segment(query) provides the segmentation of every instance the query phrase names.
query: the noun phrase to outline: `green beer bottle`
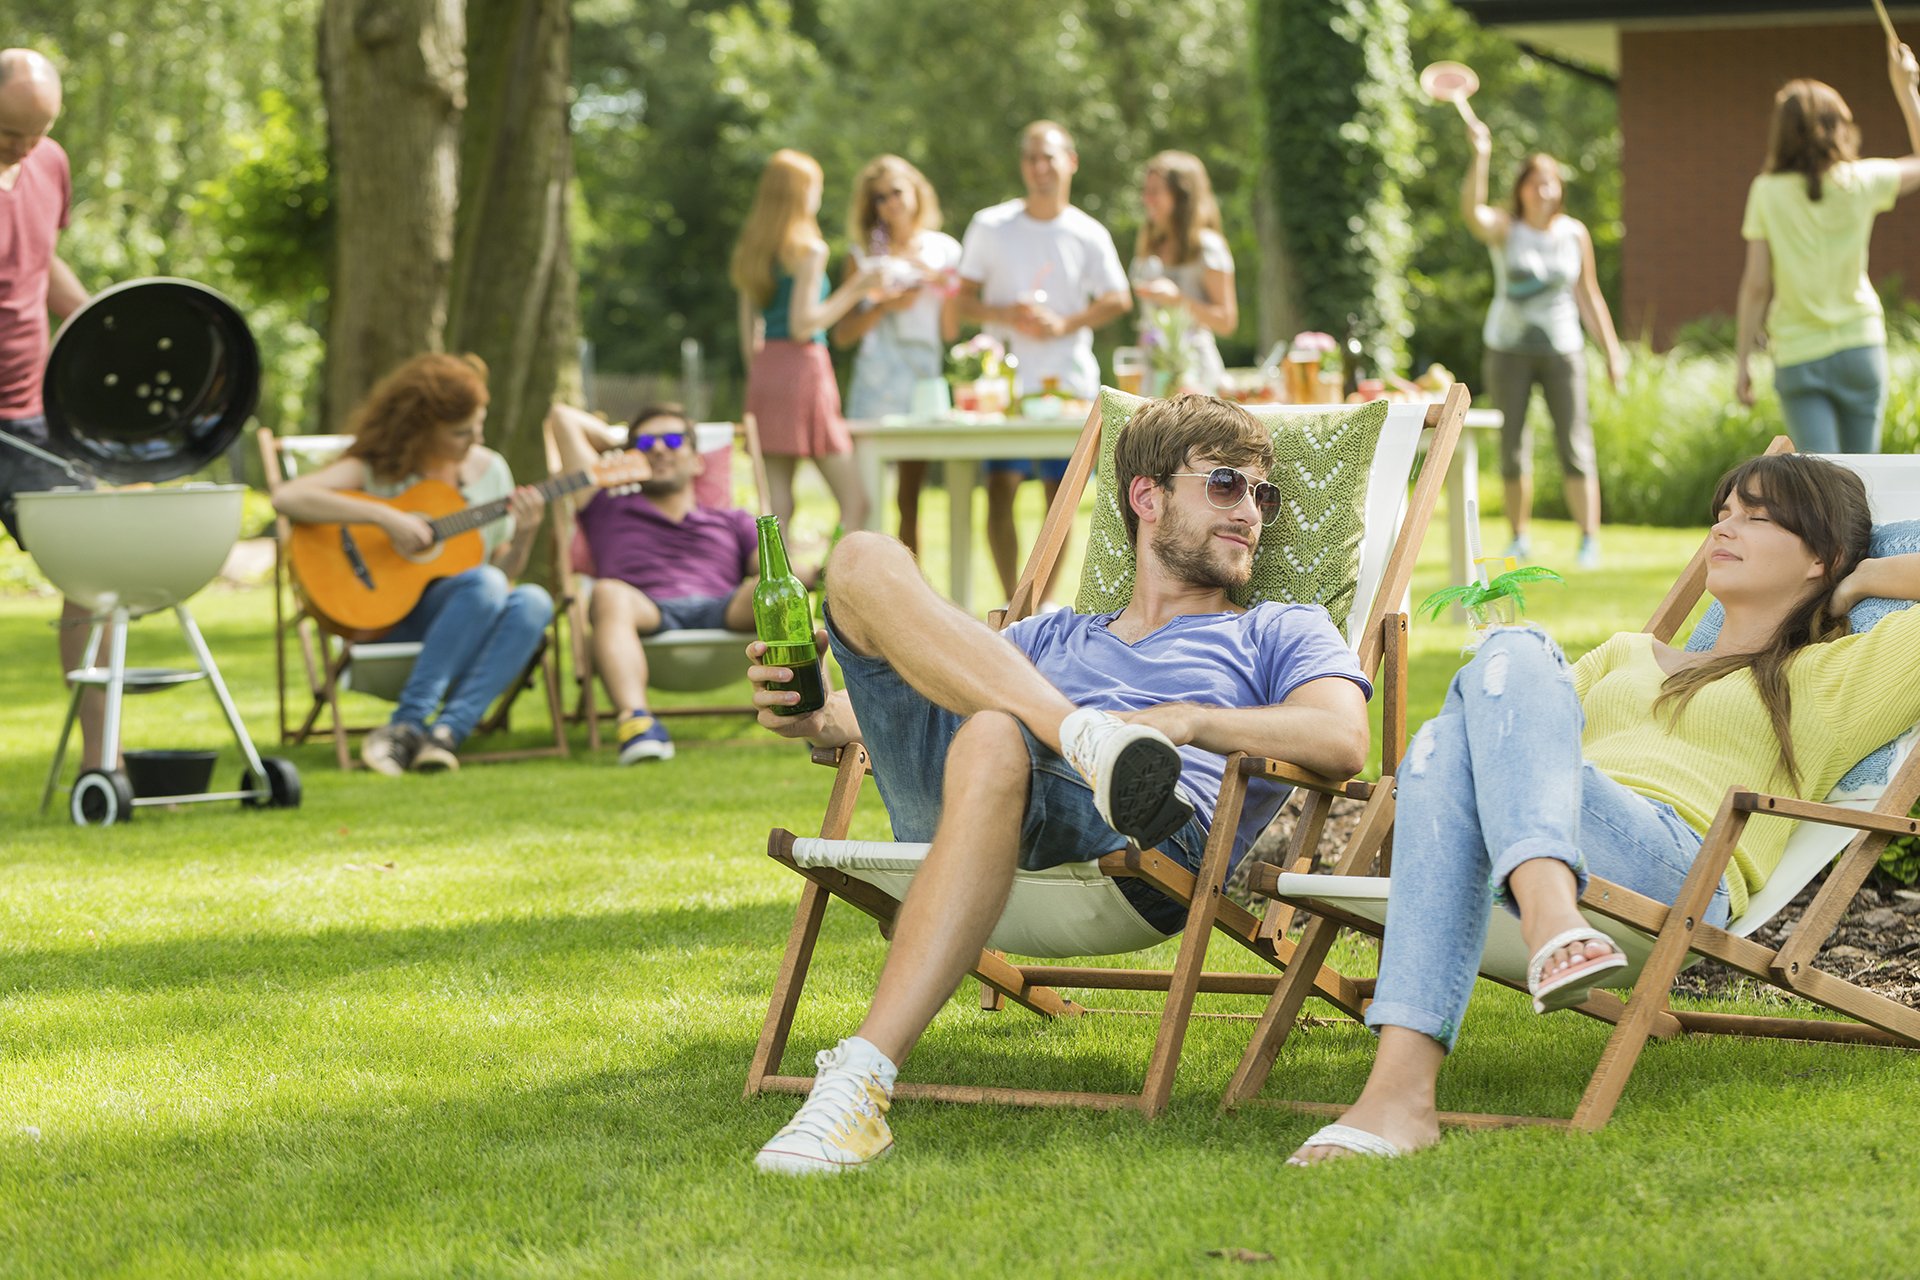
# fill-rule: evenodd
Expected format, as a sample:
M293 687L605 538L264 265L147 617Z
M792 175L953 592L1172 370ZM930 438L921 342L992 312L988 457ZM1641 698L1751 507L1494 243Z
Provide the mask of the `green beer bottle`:
M789 683L768 685L772 689L796 691L801 695L796 704L773 707L776 714L796 717L824 707L825 689L821 655L815 640L809 593L791 570L776 516L766 515L758 518L759 579L754 594L755 629L759 639L769 646L762 665L790 668L795 678Z

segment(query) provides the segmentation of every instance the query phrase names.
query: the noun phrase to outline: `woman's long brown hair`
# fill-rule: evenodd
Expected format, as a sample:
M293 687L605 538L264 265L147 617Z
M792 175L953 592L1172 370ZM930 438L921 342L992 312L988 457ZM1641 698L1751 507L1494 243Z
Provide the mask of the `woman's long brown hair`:
M485 364L479 356L430 353L414 357L381 380L353 414L347 428L355 438L343 456L359 458L377 479L392 481L419 474L433 455L439 430L465 421L489 402Z
M1837 162L1857 160L1859 132L1846 102L1832 87L1815 79L1792 79L1776 93L1769 138L1766 173L1803 173L1810 201L1821 200L1823 175Z
M735 248L730 265L730 279L736 289L751 300L757 308L766 308L776 293L776 267L791 273L809 246L823 239L815 214L808 210L808 198L813 188L823 181L822 169L812 157L790 148L774 152L758 181L754 202Z
M889 176L896 176L914 189L916 200L915 231L936 230L942 226L942 214L937 195L932 186L919 169L903 158L890 154L883 154L868 162L855 178L848 214L849 243L863 254L869 251L874 229L880 219L876 190ZM894 249L904 252L907 246L901 244Z
M1805 596L1786 617L1764 650L1716 657L1666 677L1654 709L1671 706L1674 724L1696 692L1724 677L1749 668L1779 744L1779 762L1797 793L1801 782L1791 739L1791 693L1787 674L1800 648L1849 635L1847 618L1830 618L1828 608L1834 590L1868 554L1872 540L1871 511L1863 482L1855 472L1821 459L1798 454L1777 454L1751 459L1725 474L1716 491L1713 510L1717 520L1734 492L1748 509L1764 509L1770 519L1800 538L1825 570L1819 589Z
M1188 152L1169 150L1156 154L1147 164L1147 173L1158 172L1174 200L1169 225L1159 228L1144 218L1136 240L1135 256L1143 258L1156 253L1170 266L1188 263L1201 255L1201 231L1221 231L1220 212L1204 162Z

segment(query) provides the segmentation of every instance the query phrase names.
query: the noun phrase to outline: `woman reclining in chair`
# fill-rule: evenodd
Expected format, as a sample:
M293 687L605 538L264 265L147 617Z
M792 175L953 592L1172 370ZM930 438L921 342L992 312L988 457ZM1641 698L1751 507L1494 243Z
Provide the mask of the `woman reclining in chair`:
M1420 729L1399 772L1394 865L1378 982L1366 1022L1381 1035L1375 1063L1357 1104L1302 1145L1288 1163L1309 1164L1350 1154L1398 1155L1438 1141L1435 1080L1460 1031L1495 904L1517 914L1530 953L1529 984L1538 1012L1571 1007L1628 959L1576 909L1589 872L1670 905L1676 898L1729 783L1818 800L1872 746L1893 738L1920 719L1920 608L1896 614L1865 635L1850 635L1845 613L1865 597L1920 599L1920 554L1868 559L1872 525L1864 485L1852 471L1806 455L1786 454L1748 460L1721 480L1705 584L1726 611L1712 650L1676 650L1644 633L1619 633L1572 666L1539 627L1497 628L1453 680L1440 715ZM1790 825L1784 818L1755 816L1704 918L1717 927L1738 916L1781 859Z
M273 495L274 508L296 522L378 525L402 554L424 553L436 537L421 516L359 495L394 498L425 478L453 485L470 506L509 498L509 514L479 528L486 561L459 574L434 580L383 642L419 641L423 645L390 722L372 731L362 744L361 759L370 769L389 775L457 769L456 751L490 705L528 667L553 612L550 595L536 584L510 585L524 567L544 510L544 497L533 487L516 488L505 458L480 444L488 400L485 364L476 356L429 354L414 357L377 384L350 420L355 441L336 462L283 484Z

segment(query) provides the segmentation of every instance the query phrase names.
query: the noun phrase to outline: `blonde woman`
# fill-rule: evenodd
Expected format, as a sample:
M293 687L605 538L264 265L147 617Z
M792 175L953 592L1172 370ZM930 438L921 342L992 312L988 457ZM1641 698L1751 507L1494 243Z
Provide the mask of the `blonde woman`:
M1483 327L1485 384L1504 419L1500 449L1506 511L1513 537L1504 554L1525 560L1531 555L1532 441L1526 418L1534 384L1541 386L1553 424L1568 507L1582 535L1576 563L1585 570L1599 567L1601 507L1596 455L1588 412L1583 324L1604 350L1610 380L1617 388L1624 373L1624 356L1598 282L1591 237L1585 225L1565 213L1561 165L1551 156L1536 152L1523 161L1505 208L1487 204L1491 133L1477 119L1468 125L1475 158L1461 187L1461 211L1471 233L1488 246L1494 270L1494 296Z
M945 346L958 337L958 320L942 282L957 268L961 254L960 242L940 231L941 209L932 185L916 167L898 156L882 155L869 162L856 177L848 217L849 244L854 247L853 270L873 262L885 275L885 286L846 314L832 330L833 342L844 347L859 342L848 401L848 416L861 420L910 412L914 381L943 375ZM923 460L898 463L899 538L917 554L917 503L928 465Z
M1915 153L1901 160L1857 159L1858 130L1842 96L1823 82L1801 78L1788 83L1776 95L1765 170L1751 185L1742 228L1748 255L1738 296L1737 393L1744 404L1755 402L1748 364L1763 325L1771 329L1777 393L1795 446L1804 452L1878 452L1888 381L1883 310L1865 270L1874 217L1920 186L1920 67L1905 44L1889 50L1889 74Z
M1147 307L1179 306L1192 318L1191 338L1197 352L1192 377L1197 387L1211 394L1218 388L1224 369L1214 335L1231 335L1238 326L1233 257L1221 230L1219 210L1204 163L1191 153L1169 150L1154 156L1147 165L1141 195L1146 217L1139 231L1129 273L1136 293ZM1143 340L1157 330L1144 310L1141 326Z
M865 528L867 501L851 456L851 440L841 415L839 394L825 343L826 331L883 280L881 271L870 266L854 271L838 290L829 291L825 268L829 251L816 219L823 192L823 171L813 158L790 148L774 153L760 179L753 206L731 260L730 278L738 293L743 359L747 372L746 410L756 416L766 462L773 513L786 525L793 512L793 478L800 458L812 458L839 503L841 525L848 529Z

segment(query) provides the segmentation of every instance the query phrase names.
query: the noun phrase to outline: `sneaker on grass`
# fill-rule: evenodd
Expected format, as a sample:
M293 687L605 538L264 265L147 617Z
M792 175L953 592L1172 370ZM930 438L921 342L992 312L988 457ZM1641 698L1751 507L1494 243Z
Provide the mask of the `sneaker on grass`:
M861 1169L891 1154L892 1139L885 1118L898 1068L870 1043L858 1037L850 1037L816 1056L817 1077L808 1098L791 1121L761 1148L753 1162L759 1170L796 1175L842 1172Z
M1117 832L1144 849L1154 848L1181 828L1193 816L1193 806L1176 791L1183 760L1167 736L1147 726L1125 722L1109 713L1091 708L1079 708L1061 722L1062 753L1094 791L1097 808L1103 819Z
M643 712L623 719L618 726L619 744L618 765L630 765L646 759L670 760L676 751L666 728L654 717Z
M411 764L411 769L416 772L427 773L457 771L460 767L456 754L458 747L451 730L442 724L435 724L418 747Z
M360 753L361 761L367 768L387 776L401 776L407 771L424 739L424 733L418 726L405 722L394 722L374 728L362 742Z

